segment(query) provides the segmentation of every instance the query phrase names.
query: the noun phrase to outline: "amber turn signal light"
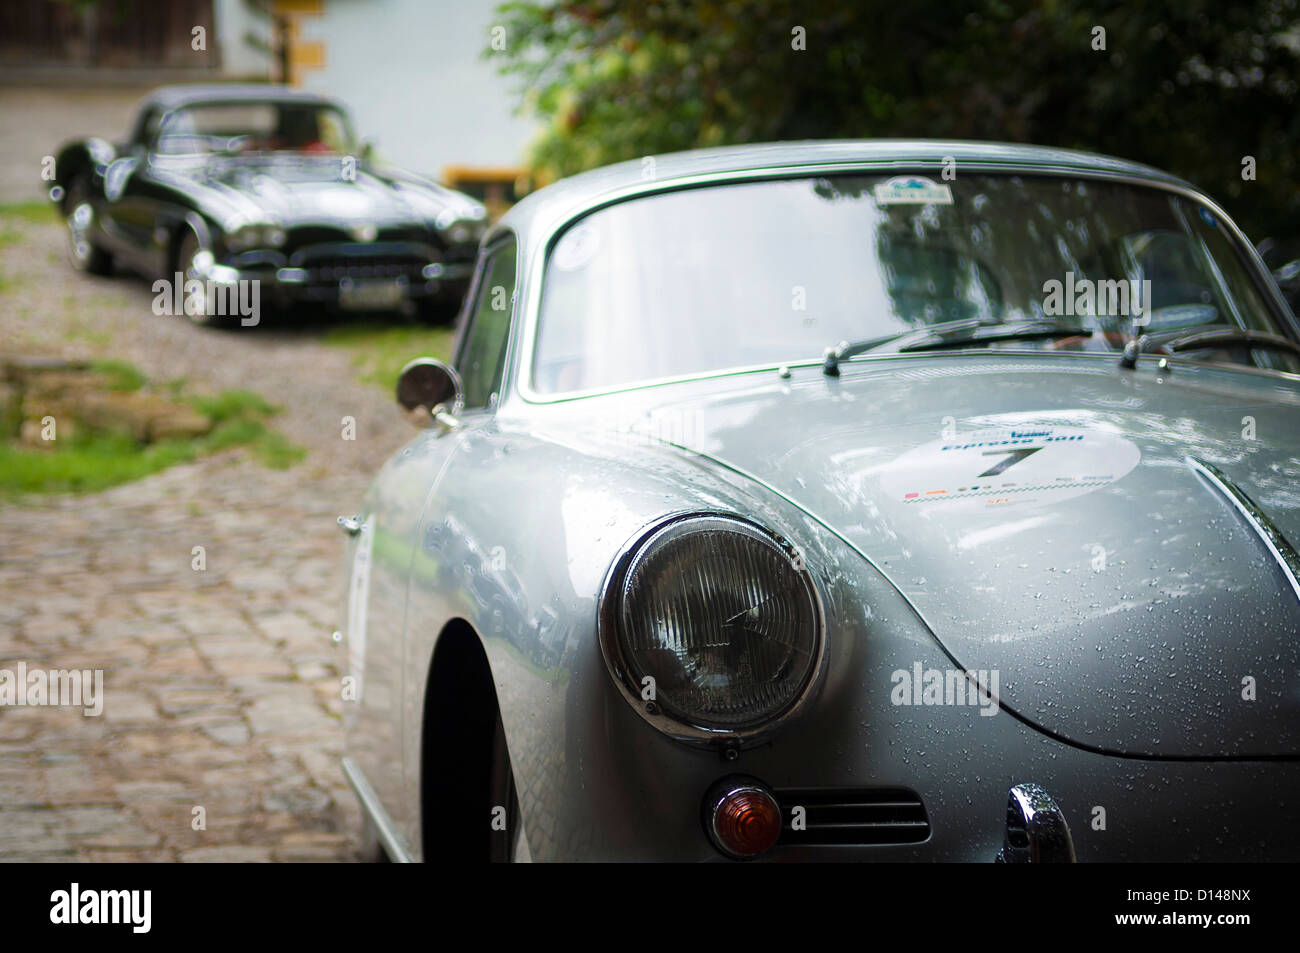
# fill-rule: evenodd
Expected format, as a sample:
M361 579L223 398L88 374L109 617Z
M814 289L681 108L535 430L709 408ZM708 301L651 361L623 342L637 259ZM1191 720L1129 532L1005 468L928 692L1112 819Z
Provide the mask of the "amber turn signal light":
M706 796L703 807L705 828L712 842L722 853L734 859L749 859L762 854L775 845L781 833L782 821L779 804L765 785L751 778L733 777L722 780L714 785Z

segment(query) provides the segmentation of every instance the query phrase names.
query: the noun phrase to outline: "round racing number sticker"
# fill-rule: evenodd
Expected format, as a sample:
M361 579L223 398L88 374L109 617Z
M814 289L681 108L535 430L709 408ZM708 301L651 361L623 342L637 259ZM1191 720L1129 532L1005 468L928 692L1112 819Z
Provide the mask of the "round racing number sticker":
M986 510L1059 502L1094 491L1123 477L1137 465L1141 456L1136 444L1114 433L1046 426L1027 426L983 430L927 443L902 455L886 468L880 480L889 499L922 511Z

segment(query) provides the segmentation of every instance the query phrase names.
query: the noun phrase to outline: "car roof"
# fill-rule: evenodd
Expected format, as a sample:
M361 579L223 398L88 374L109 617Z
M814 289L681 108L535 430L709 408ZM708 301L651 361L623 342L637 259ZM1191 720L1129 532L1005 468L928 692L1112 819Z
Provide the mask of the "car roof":
M846 166L881 171L931 169L940 173L948 157L956 161L955 172L959 180L963 165L1030 172L1100 174L1135 178L1196 191L1189 183L1153 167L1113 157L1067 149L996 142L945 140L873 139L782 142L704 149L639 158L581 173L549 185L524 198L505 215L498 227L514 229L526 245L543 240L573 217L603 201L700 180L733 178L742 175L781 174L804 167Z
M286 102L337 105L333 100L319 93L272 84L236 83L227 84L214 83L210 84L187 84L163 86L152 91L141 104L141 108L156 107L169 110L201 102L241 103L246 102Z

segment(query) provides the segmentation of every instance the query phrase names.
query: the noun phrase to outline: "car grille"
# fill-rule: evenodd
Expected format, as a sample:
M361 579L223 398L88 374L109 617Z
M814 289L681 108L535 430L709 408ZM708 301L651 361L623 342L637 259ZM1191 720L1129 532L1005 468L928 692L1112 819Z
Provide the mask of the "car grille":
M444 261L451 263L473 263L477 257L478 243L463 243L448 246L444 254Z
M930 837L930 824L920 796L913 791L897 788L823 789L779 789L775 794L786 822L779 842L782 846L883 845L921 843ZM806 810L806 830L792 830L790 819L796 805Z
M307 283L336 283L344 279L376 279L404 277L413 283L424 281L422 271L425 266L440 259L439 251L430 246L414 243L385 243L369 244L331 243L301 248L291 256L290 263L307 271Z
M306 268L309 282L334 282L345 278L354 279L406 277L412 280L422 280L421 270L427 262L407 259L353 258L349 257L328 260Z

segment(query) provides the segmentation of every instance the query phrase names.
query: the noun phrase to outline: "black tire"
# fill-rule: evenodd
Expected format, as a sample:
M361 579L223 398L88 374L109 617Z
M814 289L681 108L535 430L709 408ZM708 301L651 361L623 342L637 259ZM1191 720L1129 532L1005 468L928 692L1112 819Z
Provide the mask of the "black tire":
M193 263L195 256L202 250L197 236L187 227L182 234L178 245L173 270L173 275L177 272L182 273L182 281L187 283L191 279L205 280L197 272ZM202 327L221 328L230 326L233 322L232 316L212 314L205 297L204 306L192 314L183 311L183 316L193 323ZM188 297L182 290L182 300L186 301Z
M112 255L95 243L92 234L96 214L91 199L91 189L88 179L83 174L72 181L69 186L63 204L65 224L68 230L69 256L74 268L88 274L106 276L112 274L114 266Z
M417 317L422 323L432 326L446 326L454 323L459 315L461 304L461 298L457 296L443 295L439 295L418 301L416 308Z
M512 863L527 858L528 850L509 753L507 749L503 724L498 711L494 733L492 757L491 804L505 808L505 830L492 832L489 861L494 863Z
M426 862L459 865L531 860L521 808L492 674L478 636L466 625L451 624L438 640L426 690L421 744L420 787L422 855Z

